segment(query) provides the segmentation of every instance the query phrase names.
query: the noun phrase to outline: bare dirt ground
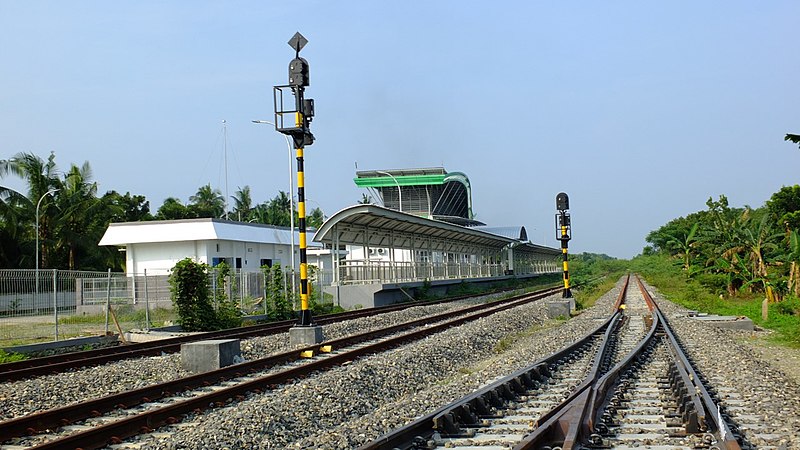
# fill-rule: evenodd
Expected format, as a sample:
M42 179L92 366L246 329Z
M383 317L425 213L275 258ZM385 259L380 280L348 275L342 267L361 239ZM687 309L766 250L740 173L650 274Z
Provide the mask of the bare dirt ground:
M751 334L741 336L738 340L748 347L766 363L772 367L779 370L796 382L800 384L800 348L793 348L782 346L768 340L770 332L758 332Z

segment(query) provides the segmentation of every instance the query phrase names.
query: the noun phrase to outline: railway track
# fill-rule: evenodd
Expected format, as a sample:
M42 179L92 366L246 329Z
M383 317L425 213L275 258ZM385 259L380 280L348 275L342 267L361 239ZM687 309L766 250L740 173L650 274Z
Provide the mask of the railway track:
M182 344L201 340L218 339L241 339L285 333L297 323L295 319L232 329L188 335L154 341L116 346L90 350L66 353L45 357L0 364L0 383L64 372L75 368L96 366L114 361L179 352ZM355 310L315 317L316 324L323 325L379 314L394 312L416 306L442 304L449 303L474 297L474 295L464 295L437 301L419 301L366 309ZM519 295L510 298L520 298Z
M667 321L639 280L637 292L631 292L626 281L610 318L583 339L558 352L363 446L358 450L397 449L428 450L438 448L489 450L623 448L692 449L699 448L737 450L741 448L739 437L725 420L726 414L719 408L681 348ZM556 406L543 402L554 397L563 399Z
M245 393L266 391L294 379L305 377L315 371L325 370L369 354L377 353L482 317L551 295L560 290L552 289L487 304L482 304L382 329L283 353L170 382L29 415L0 423L0 436L14 439L6 442L24 448L99 448L137 434L151 431L163 425L178 422L181 416L213 406L221 406L232 400L244 398ZM318 355L311 359L302 358L310 354Z

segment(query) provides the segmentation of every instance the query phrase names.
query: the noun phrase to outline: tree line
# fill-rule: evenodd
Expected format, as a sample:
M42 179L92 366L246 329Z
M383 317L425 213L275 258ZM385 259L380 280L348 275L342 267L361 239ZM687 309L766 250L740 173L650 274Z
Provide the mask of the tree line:
M168 197L152 215L149 201L143 196L111 190L98 196L99 184L92 180L92 171L88 161L81 165L71 164L68 170L61 172L55 161L55 154L51 152L46 160L32 153L19 153L8 159L0 161L0 179L12 174L22 179L26 186L26 193L0 185L0 268L34 268L38 228L39 268L67 268L73 270L122 270L126 257L115 248L97 246L109 224L113 222L126 222L199 218L226 218L230 220L289 227L291 220L291 201L288 193L281 191L271 199L255 204L249 186L239 187L231 198L231 210L225 214L226 198L209 184L202 186L184 203L176 197ZM315 208L308 213L307 227L318 228L324 220L322 210Z
M695 279L714 292L734 296L742 290L762 293L771 301L780 301L787 295L800 296L800 185L782 187L769 198L762 207L754 208L747 206L741 208L731 207L723 194L716 200L710 197L706 203L707 209L671 221L647 235L646 240L649 244L644 250L644 254L662 253L668 255L678 263L687 277Z

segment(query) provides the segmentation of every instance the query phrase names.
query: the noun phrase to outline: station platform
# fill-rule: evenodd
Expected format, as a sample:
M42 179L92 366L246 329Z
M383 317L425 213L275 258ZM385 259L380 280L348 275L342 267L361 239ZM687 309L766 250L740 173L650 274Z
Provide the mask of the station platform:
M443 297L466 281L472 285L483 286L514 279L527 279L539 276L537 273L517 276L509 275L505 276L462 279L434 280L428 282L422 281L377 283L331 286L325 287L325 293L334 296L334 303L346 309L355 309L385 306L406 301L415 301L420 299L427 284L427 291L425 295Z

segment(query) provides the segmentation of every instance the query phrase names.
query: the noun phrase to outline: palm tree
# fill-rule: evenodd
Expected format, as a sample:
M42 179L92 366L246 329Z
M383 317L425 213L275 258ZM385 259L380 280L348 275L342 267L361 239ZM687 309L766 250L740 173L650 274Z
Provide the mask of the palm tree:
M234 201L234 208L232 212L235 218L240 221L248 221L251 219L252 203L251 192L249 186L244 186L243 188L239 188L232 197Z
M289 195L285 191L280 191L273 199L269 201L267 208L268 223L273 225L282 226L290 226L291 202Z
M195 217L191 211L178 199L174 197L167 197L164 201L161 207L157 210L156 219L161 220L174 220L191 218Z
M77 264L78 258L88 258L99 254L95 248L112 216L119 214L120 208L97 198L97 183L91 181L92 173L89 163L85 161L81 168L73 164L64 177L61 190L58 197L58 206L60 213L57 232L56 250L61 252L70 270L80 267L94 266L100 269L101 262Z
M35 212L38 201L42 198L40 221L38 225L41 263L41 267L47 267L50 263L49 242L57 215L56 201L50 198L44 198L46 193L52 189L61 189L61 181L58 175L58 170L54 160L56 155L52 151L46 163L39 157L30 153L19 153L6 162L3 169L20 177L28 184L27 200L21 206L24 219L31 223L35 222ZM32 228L36 229L36 223Z
M251 213L253 221L257 223L264 224L270 224L268 201L257 205L253 208Z
M220 191L211 187L210 183L202 186L198 189L197 193L189 198L190 202L189 208L195 211L198 217L202 217L221 218L225 211L225 200Z
M306 219L307 221L307 227L315 229L319 229L324 222L324 215L321 209L318 207L311 210Z
M30 251L25 251L26 244L25 233L29 228L24 220L22 208L30 203L24 195L8 187L0 186L0 267L12 268L21 266L23 255L34 253ZM9 173L9 160L0 160L0 180Z

